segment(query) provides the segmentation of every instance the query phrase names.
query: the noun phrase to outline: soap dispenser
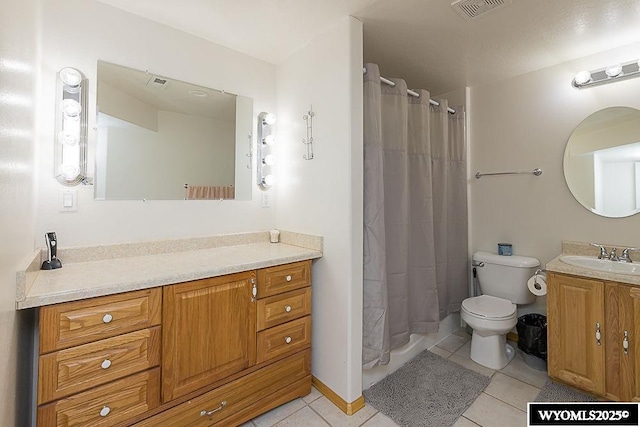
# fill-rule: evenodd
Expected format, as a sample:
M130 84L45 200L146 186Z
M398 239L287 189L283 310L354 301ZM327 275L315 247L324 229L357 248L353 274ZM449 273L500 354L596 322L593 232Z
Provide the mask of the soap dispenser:
M48 252L48 259L43 262L41 269L44 270L48 270L57 269L62 267L62 262L56 257L57 251L57 240L55 232L46 232L45 235L45 241L47 246Z

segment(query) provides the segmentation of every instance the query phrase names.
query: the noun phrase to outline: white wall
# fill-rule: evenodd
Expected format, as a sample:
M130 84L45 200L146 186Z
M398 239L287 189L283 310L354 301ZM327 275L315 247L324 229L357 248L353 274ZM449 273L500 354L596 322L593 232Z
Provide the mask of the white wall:
M0 16L0 234L2 241L0 248L0 366L0 419L3 426L24 425L28 423L29 410L25 406L28 402L24 395L29 384L25 379L30 374L24 369L29 362L27 354L29 337L25 313L15 311L15 274L28 254L32 253L33 243L34 208L33 195L35 175L34 163L35 107L37 103L37 11L37 0L25 0L18 2L4 2Z
M362 262L362 23L351 17L342 20L334 27L316 38L285 61L277 70L278 114L277 132L278 144L276 223L281 228L324 236L324 256L313 264L313 375L350 403L361 396ZM307 148L301 142L306 136L304 117L312 104L315 115L313 120L314 160L303 160Z
M77 0L42 0L44 19L39 40L42 45L41 82L42 100L39 112L41 127L38 137L38 203L35 230L35 246L43 246L43 233L56 230L61 247L264 230L274 226L274 209L262 209L258 187L253 188L253 201L94 201L93 187L78 187L78 212L59 212L58 191L63 188L53 177L53 128L55 108L55 76L60 67L71 66L79 69L89 78L89 160L95 157L95 98L97 63L99 59L137 69L149 69L177 79L254 98L254 126L258 111L275 111L275 66L226 48L97 2ZM94 170L92 160L88 170Z
M634 246L640 245L640 215L618 219L608 219L593 214L581 206L570 193L565 181L562 168L565 145L574 128L586 117L603 108L614 106L625 106L640 108L640 79L633 79L602 86L578 90L569 85L577 71L601 68L609 64L628 61L638 56L640 44L635 44L548 68L496 83L471 89L471 172L470 176L471 232L471 243L474 250L497 251L497 242L512 242L515 254L537 257L544 264L560 254L562 240L605 243ZM539 167L544 171L540 178L532 175L473 178L475 172L530 170ZM544 311L544 300L532 309Z

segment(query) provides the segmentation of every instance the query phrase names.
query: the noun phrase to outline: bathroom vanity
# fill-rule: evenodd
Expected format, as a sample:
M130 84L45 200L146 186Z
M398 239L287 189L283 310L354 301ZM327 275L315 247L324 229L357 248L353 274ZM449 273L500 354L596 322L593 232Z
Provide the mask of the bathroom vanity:
M550 377L607 399L618 401L640 401L640 295L640 275L620 274L573 266L561 261L559 256L547 265L548 277L547 311L548 317L548 369ZM592 249L582 248L583 253L594 258L598 255ZM636 252L634 262L639 261Z
M280 243L261 242L172 253L171 257L190 259L182 266L168 265L152 274L142 286L139 281L140 272L169 256L164 254L110 260L122 277L104 272L102 288L94 285L101 279L89 279L101 268L100 261L63 264L63 269L38 273L18 308L34 307L38 312L36 380L34 384L38 426L98 425L103 426L185 426L238 425L288 401L308 394L311 389L311 260L321 256L321 248L311 249ZM68 290L46 292L44 288L57 289L58 281L67 282ZM76 281L83 270L90 286L83 288ZM195 275L201 276L188 281L179 277ZM138 263L139 268L126 273L133 263ZM68 299L51 305L48 301ZM104 295L87 298L96 292Z

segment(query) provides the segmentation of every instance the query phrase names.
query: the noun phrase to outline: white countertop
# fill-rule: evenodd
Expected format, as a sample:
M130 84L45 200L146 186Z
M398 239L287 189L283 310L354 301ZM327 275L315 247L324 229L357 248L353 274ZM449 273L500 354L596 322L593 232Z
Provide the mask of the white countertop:
M54 270L41 270L31 273L35 275L23 298L19 298L16 303L17 310L64 302L172 284L305 260L321 258L322 251L281 243L260 242L249 244L219 247L177 252L63 264L62 268Z

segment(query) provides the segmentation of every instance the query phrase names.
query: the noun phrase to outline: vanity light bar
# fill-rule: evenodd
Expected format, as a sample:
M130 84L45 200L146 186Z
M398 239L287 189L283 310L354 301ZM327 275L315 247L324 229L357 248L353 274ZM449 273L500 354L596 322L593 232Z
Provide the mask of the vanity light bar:
M276 120L275 115L265 112L261 112L258 117L257 136L258 134L257 147L257 185L263 190L269 189L275 182L275 178L272 172L272 168L275 163L275 157L272 153L275 137L273 134L273 126Z
M87 111L86 77L78 70L70 67L64 67L57 74L57 100L54 148L55 168L54 174L58 182L66 186L74 186L84 182L86 178L86 170Z
M640 59L618 64L613 64L603 68L591 71L581 71L576 75L572 81L572 86L579 89L611 83L636 77L640 77Z

